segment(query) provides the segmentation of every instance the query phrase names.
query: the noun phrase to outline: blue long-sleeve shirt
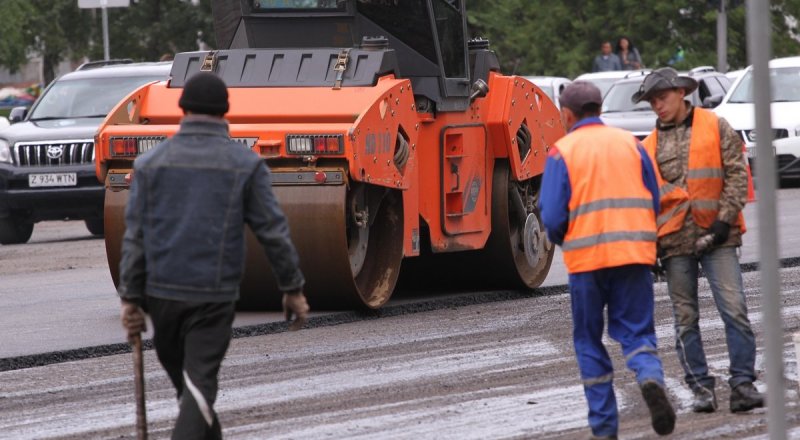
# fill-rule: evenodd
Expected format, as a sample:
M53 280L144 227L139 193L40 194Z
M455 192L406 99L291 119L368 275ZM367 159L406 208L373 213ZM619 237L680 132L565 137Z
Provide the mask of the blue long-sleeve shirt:
M539 207L543 223L550 241L559 245L563 243L569 224L569 203L571 196L571 188L567 166L555 147L551 148L549 156L546 161L539 203ZM655 172L651 160L642 145L638 143L637 148L641 156L642 168L642 178L645 185L653 197L653 207L656 218L659 213L659 192ZM600 117L590 117L583 119L573 126L570 132L589 125L604 125Z

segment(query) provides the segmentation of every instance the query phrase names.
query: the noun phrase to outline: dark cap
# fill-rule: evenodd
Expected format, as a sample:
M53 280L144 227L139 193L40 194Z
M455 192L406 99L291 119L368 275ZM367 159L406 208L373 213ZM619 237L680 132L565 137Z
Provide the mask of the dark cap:
M641 85L638 91L632 95L631 100L634 104L648 100L657 92L664 90L676 89L681 88L685 90L687 95L691 93L699 86L695 79L684 76L680 76L674 68L670 67L664 67L656 70L647 75Z
M586 81L575 81L566 87L560 95L559 100L561 107L570 109L574 113L581 113L585 105L590 104L595 104L599 106L602 104L602 95L599 89L593 83Z
M185 83L181 97L179 101L179 105L182 109L196 113L212 115L223 115L228 112L229 107L228 98L228 92L225 83L215 74L208 72L199 72L191 77Z

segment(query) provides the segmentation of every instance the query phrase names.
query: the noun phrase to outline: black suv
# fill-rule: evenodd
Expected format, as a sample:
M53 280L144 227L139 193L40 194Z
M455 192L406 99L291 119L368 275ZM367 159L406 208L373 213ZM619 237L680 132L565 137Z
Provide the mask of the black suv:
M130 93L145 83L168 79L172 62L146 63L129 63L88 63L52 82L29 110L22 107L13 109L10 116L11 126L0 129L0 244L27 243L32 233L34 223L46 220L83 219L89 231L95 235L103 235L104 186L96 179L94 159L94 136L98 126L114 106Z
M644 139L654 129L657 117L649 103L644 101L637 104L631 103L631 96L638 91L647 73L639 73L620 80L614 83L603 98L601 117L605 124L629 130L639 139ZM731 84L729 79L723 74L710 67L701 67L681 74L695 79L698 83L698 88L685 98L698 107L713 108L720 104Z

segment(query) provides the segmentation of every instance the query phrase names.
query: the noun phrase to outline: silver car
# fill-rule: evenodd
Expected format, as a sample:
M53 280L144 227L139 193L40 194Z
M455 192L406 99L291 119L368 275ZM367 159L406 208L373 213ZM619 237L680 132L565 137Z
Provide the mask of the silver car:
M560 109L559 98L561 93L572 81L569 79L564 77L548 76L527 76L526 79L528 79L543 91L554 103Z
M631 96L638 91L646 75L640 75L617 81L611 86L604 98L601 110L601 117L605 124L625 129L632 132L637 138L643 139L654 129L657 117L647 102L641 102L635 105L631 101ZM708 68L699 68L687 73L681 74L690 76L698 81L698 88L686 98L695 106L712 108L719 104L730 86L730 81L725 75Z

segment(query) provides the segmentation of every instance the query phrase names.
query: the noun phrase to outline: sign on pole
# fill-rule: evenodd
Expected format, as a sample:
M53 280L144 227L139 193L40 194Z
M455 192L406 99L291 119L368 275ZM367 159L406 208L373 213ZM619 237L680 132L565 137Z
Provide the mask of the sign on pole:
M108 19L107 8L112 7L129 7L130 4L130 0L78 0L78 4L79 8L101 8L102 12L103 39L104 49L104 58L106 61L110 59L109 39L108 28Z
M79 8L99 8L122 7L129 7L130 3L130 0L78 0L78 4Z

